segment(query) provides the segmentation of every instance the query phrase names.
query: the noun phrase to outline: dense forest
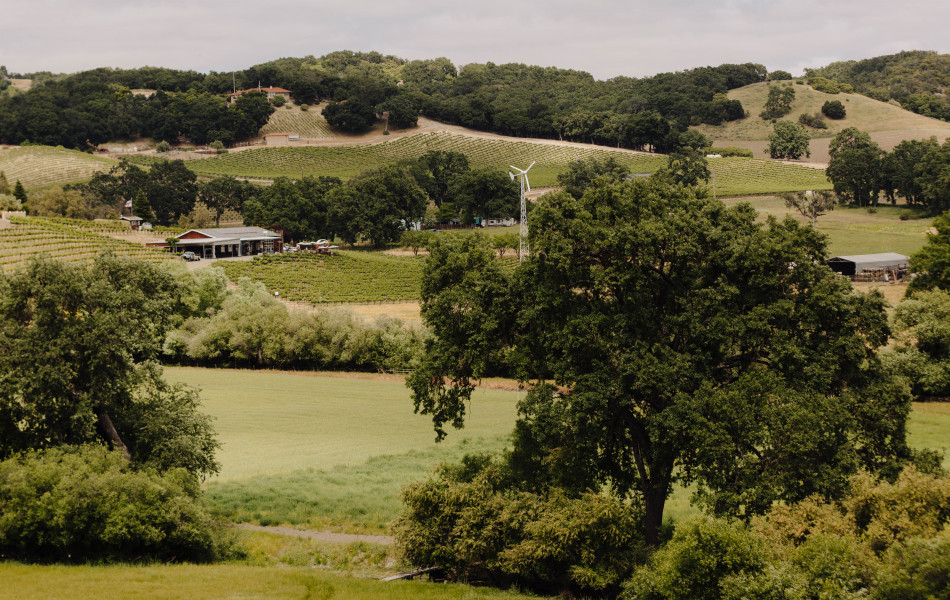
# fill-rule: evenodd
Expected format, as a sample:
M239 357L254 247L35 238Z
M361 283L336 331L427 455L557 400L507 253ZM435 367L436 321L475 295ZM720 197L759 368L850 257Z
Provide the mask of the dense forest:
M808 77L823 77L853 86L857 92L882 101L896 100L904 108L915 113L950 121L950 100L947 96L947 91L950 86L950 55L927 51L906 51L895 54L876 57L859 61L844 61L832 63L822 68L805 70Z

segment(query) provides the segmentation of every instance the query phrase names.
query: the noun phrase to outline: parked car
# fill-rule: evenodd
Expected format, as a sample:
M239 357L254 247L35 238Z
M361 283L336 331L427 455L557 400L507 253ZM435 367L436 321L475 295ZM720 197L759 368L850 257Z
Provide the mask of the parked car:
M184 260L189 261L199 261L200 257L191 251L186 251L181 255Z

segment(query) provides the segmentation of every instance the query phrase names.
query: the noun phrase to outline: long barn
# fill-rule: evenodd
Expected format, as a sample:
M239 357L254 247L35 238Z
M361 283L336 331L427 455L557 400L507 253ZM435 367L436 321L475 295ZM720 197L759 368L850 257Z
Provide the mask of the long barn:
M837 273L852 277L866 273L893 271L904 274L907 270L909 257L895 253L879 253L863 255L839 256L830 258L826 261L830 268Z

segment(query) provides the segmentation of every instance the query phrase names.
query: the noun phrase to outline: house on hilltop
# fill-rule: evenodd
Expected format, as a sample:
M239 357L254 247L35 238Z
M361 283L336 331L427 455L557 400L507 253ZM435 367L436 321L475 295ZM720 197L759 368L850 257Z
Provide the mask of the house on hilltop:
M257 88L252 88L234 92L230 94L230 101L231 103L235 102L238 97L246 93L253 92L262 92L266 94L268 100L270 100L277 96L282 96L285 101L292 101L291 91L283 88L275 87L259 87Z
M192 251L200 257L210 259L277 253L283 252L282 235L259 227L232 227L230 228L194 229L175 237L175 246L179 249ZM169 247L168 242L155 242L147 244L153 247Z

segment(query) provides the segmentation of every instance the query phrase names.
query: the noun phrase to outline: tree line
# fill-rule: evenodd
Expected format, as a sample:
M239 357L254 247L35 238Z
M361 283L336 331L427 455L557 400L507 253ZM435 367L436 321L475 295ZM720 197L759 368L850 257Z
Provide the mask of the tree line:
M284 58L230 74L213 72L206 74L149 67L141 69L98 69L36 83L30 91L0 101L0 141L7 143L29 142L83 148L111 140L142 136L171 141L181 134L200 144L216 140L228 143L254 135L269 115L260 99L241 107L223 105L224 95L234 87L280 86L289 89L298 102L331 101L324 113L330 124L344 131L363 131L385 112L391 127L413 126L420 114L463 126L511 135L563 139L658 151L675 146L675 135L691 125L702 123L718 124L746 116L742 104L725 96L728 90L765 80L766 68L752 63L706 67L640 79L621 77L599 82L586 72L515 64L470 64L459 68L444 58L410 61L373 52L362 53L342 51L320 57ZM133 95L130 90L142 88L159 90L151 99Z
M905 140L886 153L866 132L850 127L836 134L829 145L830 161L826 172L834 187L835 193L843 200L858 206L873 206L878 204L881 195L893 205L899 197L904 198L908 205L924 207L935 215L950 209L950 138L941 145L934 136L927 140Z

